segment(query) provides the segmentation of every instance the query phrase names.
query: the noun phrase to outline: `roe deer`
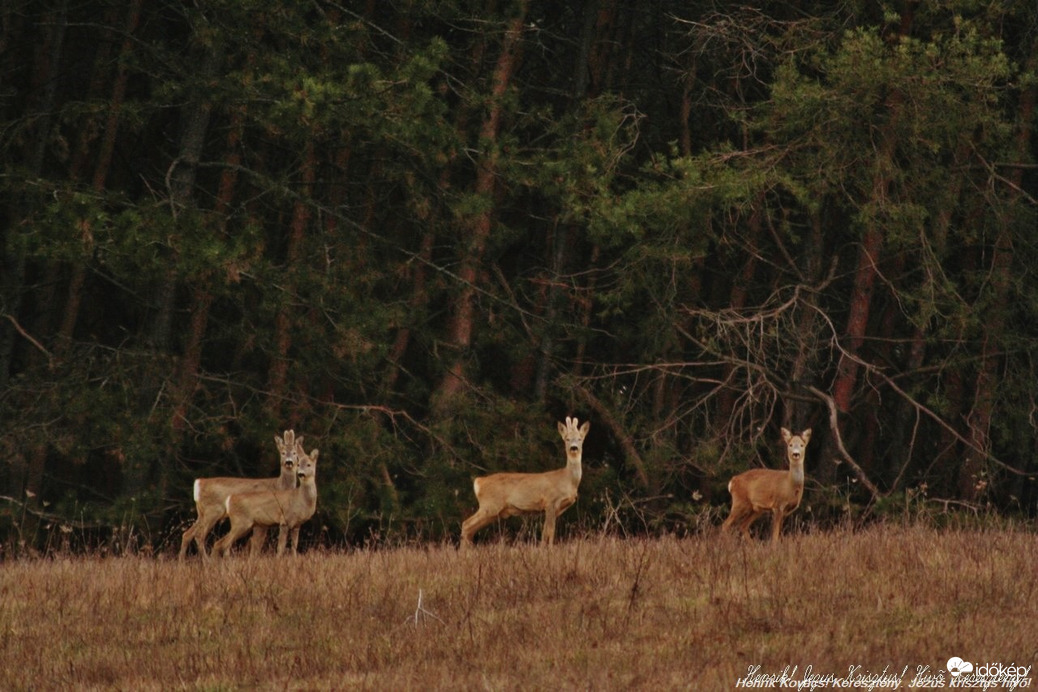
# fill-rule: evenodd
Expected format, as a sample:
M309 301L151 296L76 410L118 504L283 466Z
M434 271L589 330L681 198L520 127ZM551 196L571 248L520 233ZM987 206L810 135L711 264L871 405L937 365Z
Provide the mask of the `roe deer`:
M298 452L297 477L299 481L297 488L277 489L232 494L226 500L226 511L231 523L230 531L213 546L214 554L222 557L227 555L236 540L250 530L254 530L253 539L250 543L250 557L259 552L263 540L256 540L256 534L265 538L267 527L280 526L277 549L277 555L283 555L286 540L291 532L291 551L293 555L297 552L299 531L302 524L311 518L315 512L317 503L316 464L319 452L316 448L306 455L300 446Z
M479 505L478 511L463 522L461 534L462 547L470 545L475 532L498 519L523 514L544 512L545 517L540 544L553 544L556 518L576 501L578 488L582 473L582 445L590 426L588 421L578 428L578 419L567 417L565 426L560 422L557 427L565 444L567 464L564 468L541 473L499 473L475 479L473 486Z
M799 435L793 435L787 428L782 428L781 433L786 446L789 470L753 469L733 477L727 486L733 499L730 514L723 526L724 531L736 527L744 537L748 537L750 525L766 511L772 511L772 541L778 541L784 518L794 511L801 502L804 486L804 453L811 436L811 429L806 429Z
M197 548L203 559L208 559L205 543L207 536L218 522L227 516L225 504L228 496L237 493L293 488L296 484L296 465L303 437L296 438L293 430L285 430L283 439L275 435L274 439L279 450L281 463L280 477L259 479L222 477L195 479L193 492L198 518L183 534L179 555L179 559L183 560L191 540L195 540Z

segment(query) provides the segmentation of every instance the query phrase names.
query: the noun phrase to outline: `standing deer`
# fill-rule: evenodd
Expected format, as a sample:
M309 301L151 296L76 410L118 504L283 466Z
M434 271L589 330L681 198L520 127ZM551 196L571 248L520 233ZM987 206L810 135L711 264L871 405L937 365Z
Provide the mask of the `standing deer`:
M179 559L183 560L191 540L195 540L199 552L204 560L209 557L205 547L206 538L217 523L227 516L225 503L230 494L249 492L293 488L296 484L296 467L298 455L301 451L302 435L297 440L293 430L285 430L283 439L275 435L274 439L279 450L281 463L281 472L278 477L258 479L221 477L195 479L193 492L198 518L183 534L179 555Z
M316 448L307 455L297 443L298 461L297 469L298 487L231 494L225 501L226 511L231 523L230 531L214 545L214 553L220 557L227 556L236 540L252 529L254 533L250 546L250 556L257 554L262 543L256 536L265 537L267 528L275 525L280 527L277 549L278 556L283 554L286 540L291 532L291 551L294 556L297 552L300 526L311 518L315 512L317 503L316 464L319 452Z
M475 532L498 519L524 514L544 512L545 517L540 544L553 545L556 518L576 501L578 488L582 474L582 445L591 424L586 422L578 428L578 419L567 417L565 425L558 423L558 430L565 444L567 463L564 468L541 473L499 473L475 479L473 485L479 505L477 512L463 522L461 534L462 547L470 545Z
M772 511L772 541L778 541L784 518L795 510L800 504L804 488L804 454L811 435L811 429L806 429L799 435L793 435L787 428L782 428L781 433L786 446L789 470L753 469L733 477L727 486L732 497L732 507L729 516L723 526L723 531L736 527L748 538L750 525L766 511Z

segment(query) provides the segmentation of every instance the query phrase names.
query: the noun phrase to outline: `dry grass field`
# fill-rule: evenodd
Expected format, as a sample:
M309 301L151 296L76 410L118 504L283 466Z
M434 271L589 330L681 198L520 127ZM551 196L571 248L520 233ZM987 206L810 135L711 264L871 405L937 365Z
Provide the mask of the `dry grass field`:
M907 689L921 666L948 682L947 659L1033 666L1038 658L1038 536L1029 531L961 531L884 527L860 531L786 536L778 546L711 535L684 539L570 538L551 547L491 541L465 552L439 545L348 552L310 551L295 558L235 558L205 566L195 557L182 564L166 557L66 558L6 561L0 567L0 690L108 689L194 689L709 690L732 690L751 668L768 675L849 675L866 690L871 676L906 673L900 684Z

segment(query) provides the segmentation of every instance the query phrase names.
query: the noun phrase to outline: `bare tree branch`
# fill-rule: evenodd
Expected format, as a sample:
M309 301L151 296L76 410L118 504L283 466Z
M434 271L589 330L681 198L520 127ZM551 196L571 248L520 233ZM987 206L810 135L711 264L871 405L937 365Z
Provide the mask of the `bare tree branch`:
M589 405L599 416L620 442L627 458L634 467L642 487L649 488L649 480L644 463L630 436L608 408L593 393L581 386L576 386L575 391L581 395Z
M28 333L12 315L4 313L4 315L12 324L17 332L36 347L40 351L47 356L48 360L49 366L53 367L53 356L41 343Z
M871 481L847 450L843 442L839 427L838 412L835 401L832 397L813 386L808 386L808 390L828 406L830 429L841 457L854 471L858 479L870 493L874 500L879 499L885 495Z

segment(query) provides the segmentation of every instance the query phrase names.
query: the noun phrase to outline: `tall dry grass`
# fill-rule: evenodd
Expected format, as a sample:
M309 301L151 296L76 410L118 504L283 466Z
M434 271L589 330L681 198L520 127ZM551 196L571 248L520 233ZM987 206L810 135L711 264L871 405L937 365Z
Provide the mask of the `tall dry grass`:
M788 536L779 545L731 540L717 535L686 539L621 540L603 537L564 541L552 548L494 543L463 553L445 545L343 553L311 551L294 559L236 558L210 565L159 558L77 558L6 562L0 569L0 689L597 689L731 689L751 665L773 673L790 666L843 676L855 664L871 672L928 666L941 671L949 658L1032 665L1038 657L1037 585L1038 537L1029 532L875 528L863 532Z

